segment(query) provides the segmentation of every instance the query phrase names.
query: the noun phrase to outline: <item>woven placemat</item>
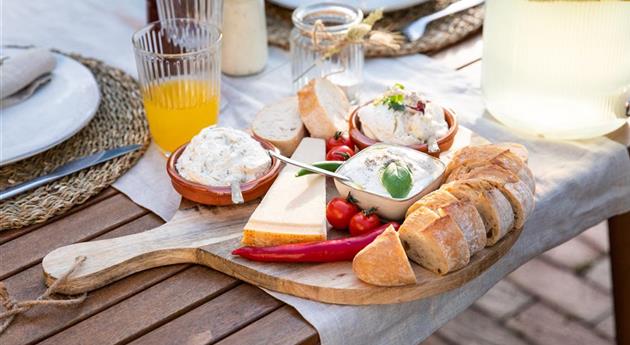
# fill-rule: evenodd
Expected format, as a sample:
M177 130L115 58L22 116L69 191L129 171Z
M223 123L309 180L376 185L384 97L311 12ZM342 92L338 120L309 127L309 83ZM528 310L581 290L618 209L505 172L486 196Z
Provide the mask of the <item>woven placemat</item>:
M0 168L0 189L46 174L57 167L70 161L99 151L132 144L143 144L142 149L76 173L0 203L0 230L22 227L45 221L54 216L62 214L74 206L80 204L110 185L120 176L136 163L148 146L150 137L137 81L121 70L107 65L101 61L74 54L64 54L80 62L92 72L99 86L101 99L97 112L88 125L68 140L45 152L21 161Z
M483 22L484 9L481 5L435 21L429 25L423 37L414 42L406 42L397 50L381 47L369 47L366 52L367 57L387 57L429 52L441 49L457 42L480 30ZM421 17L439 10L459 0L435 0L405 9L386 13L383 19L376 24L376 28L399 31L413 21ZM292 11L267 2L266 7L268 38L269 43L285 49L289 49L289 35L293 25L291 19Z

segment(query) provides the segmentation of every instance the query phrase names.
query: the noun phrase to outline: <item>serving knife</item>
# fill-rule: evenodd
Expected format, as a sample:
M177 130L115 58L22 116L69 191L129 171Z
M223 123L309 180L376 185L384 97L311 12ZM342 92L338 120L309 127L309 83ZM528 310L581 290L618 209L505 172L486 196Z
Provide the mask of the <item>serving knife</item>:
M484 0L461 0L452 4L441 10L420 18L410 24L402 30L403 35L411 42L415 41L423 36L427 26L432 21L445 17L454 13L459 12L484 3Z
M0 201L7 199L24 192L43 185L50 182L57 180L68 175L81 170L112 159L137 150L142 146L138 144L131 145L120 147L103 151L74 160L59 167L47 174L25 182L10 187L0 191Z

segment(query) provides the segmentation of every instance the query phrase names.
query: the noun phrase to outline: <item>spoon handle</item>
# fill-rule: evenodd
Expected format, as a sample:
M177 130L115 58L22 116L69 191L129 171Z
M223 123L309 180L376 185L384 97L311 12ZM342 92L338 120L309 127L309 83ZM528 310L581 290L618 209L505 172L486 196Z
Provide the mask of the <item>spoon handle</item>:
M347 176L342 175L322 169L306 163L300 162L284 156L278 153L268 149L268 153L272 156L288 164L296 166L318 174L327 176L335 178L344 181L351 182L350 178L346 177Z

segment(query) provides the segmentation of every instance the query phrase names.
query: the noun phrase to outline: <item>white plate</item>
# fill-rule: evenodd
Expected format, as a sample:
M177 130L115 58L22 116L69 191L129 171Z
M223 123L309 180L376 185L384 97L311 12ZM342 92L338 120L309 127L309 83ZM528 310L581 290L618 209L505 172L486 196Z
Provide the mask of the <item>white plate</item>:
M428 1L430 0L334 0L334 2L352 5L360 8L365 12L370 12L380 8L383 8L385 12L398 10L411 7ZM306 3L313 3L318 1L287 0L267 0L285 8L294 9Z
M0 110L0 166L33 156L50 148L68 139L89 123L95 114L100 101L100 95L98 86L92 74L85 66L70 58L56 53L57 64L52 73L52 80L40 88L29 98L22 102ZM11 49L5 48L0 52L1 56L10 56L17 53L20 49Z

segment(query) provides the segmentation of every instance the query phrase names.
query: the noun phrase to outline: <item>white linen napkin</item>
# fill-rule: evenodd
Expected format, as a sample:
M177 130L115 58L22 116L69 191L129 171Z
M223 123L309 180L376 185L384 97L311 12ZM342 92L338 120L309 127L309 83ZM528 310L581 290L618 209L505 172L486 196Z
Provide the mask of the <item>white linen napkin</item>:
M48 50L41 48L33 48L22 51L11 56L4 57L0 66L0 80L2 81L0 89L0 107L6 107L20 102L31 96L39 87L51 80L50 74L56 65L56 60L53 54Z

